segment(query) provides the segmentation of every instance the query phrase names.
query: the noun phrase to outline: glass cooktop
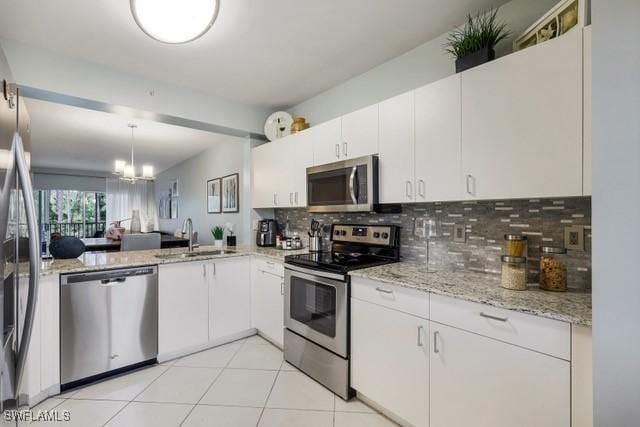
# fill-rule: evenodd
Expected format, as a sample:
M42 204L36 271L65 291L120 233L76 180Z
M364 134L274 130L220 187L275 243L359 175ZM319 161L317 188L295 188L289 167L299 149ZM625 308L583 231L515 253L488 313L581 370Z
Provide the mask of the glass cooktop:
M319 252L315 253L285 256L285 262L289 264L329 271L343 273L354 270L387 264L396 261L387 257L370 254L366 254L342 252Z

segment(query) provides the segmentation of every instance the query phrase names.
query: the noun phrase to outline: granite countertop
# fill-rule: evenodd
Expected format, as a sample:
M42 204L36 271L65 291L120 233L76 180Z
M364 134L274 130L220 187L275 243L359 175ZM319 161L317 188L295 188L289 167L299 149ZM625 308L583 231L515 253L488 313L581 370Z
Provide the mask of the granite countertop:
M466 272L427 272L426 265L407 262L401 262L350 272L351 276L365 278L394 285L417 289L437 294L489 305L590 327L592 323L592 301L590 292L570 290L566 292L559 293L540 290L536 285L530 285L528 291L516 291L500 288L500 275Z
M283 250L272 248L265 248L253 246L238 246L234 248L223 248L224 253L212 255L205 255L186 258L158 258L157 255L177 254L186 253L188 248L177 248L122 252L87 252L78 258L63 260L42 260L41 275L62 274L92 271L104 269L166 264L207 260L250 255L255 255L272 259L283 261L285 256L294 254L307 253L307 249L295 250ZM195 253L221 249L213 246L202 246L194 250Z

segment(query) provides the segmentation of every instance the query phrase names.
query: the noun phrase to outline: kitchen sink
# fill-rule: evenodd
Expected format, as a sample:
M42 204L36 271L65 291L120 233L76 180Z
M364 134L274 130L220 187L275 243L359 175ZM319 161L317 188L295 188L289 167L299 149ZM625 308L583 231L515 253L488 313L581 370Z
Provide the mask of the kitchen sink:
M198 251L192 252L180 253L164 254L156 255L156 258L163 259L185 259L202 256L209 256L218 255L231 254L235 253L235 250L231 250L227 249L225 250L219 249L221 250Z

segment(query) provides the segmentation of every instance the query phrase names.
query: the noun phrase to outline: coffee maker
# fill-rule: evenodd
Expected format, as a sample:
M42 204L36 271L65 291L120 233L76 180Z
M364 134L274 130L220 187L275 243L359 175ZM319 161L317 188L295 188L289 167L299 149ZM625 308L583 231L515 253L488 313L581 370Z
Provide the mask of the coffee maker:
M272 219L264 219L258 221L258 229L256 238L256 242L257 246L262 247L271 247L276 246L276 237L278 233L278 224L276 220Z

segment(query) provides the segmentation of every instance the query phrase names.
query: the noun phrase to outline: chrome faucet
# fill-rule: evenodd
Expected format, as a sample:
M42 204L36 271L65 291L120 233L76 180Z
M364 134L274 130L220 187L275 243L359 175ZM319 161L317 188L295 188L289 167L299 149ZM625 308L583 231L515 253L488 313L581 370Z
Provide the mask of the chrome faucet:
M188 235L188 252L193 252L194 247L193 242L193 224L191 219L190 217L185 219L183 224L182 231L183 237L186 232Z

